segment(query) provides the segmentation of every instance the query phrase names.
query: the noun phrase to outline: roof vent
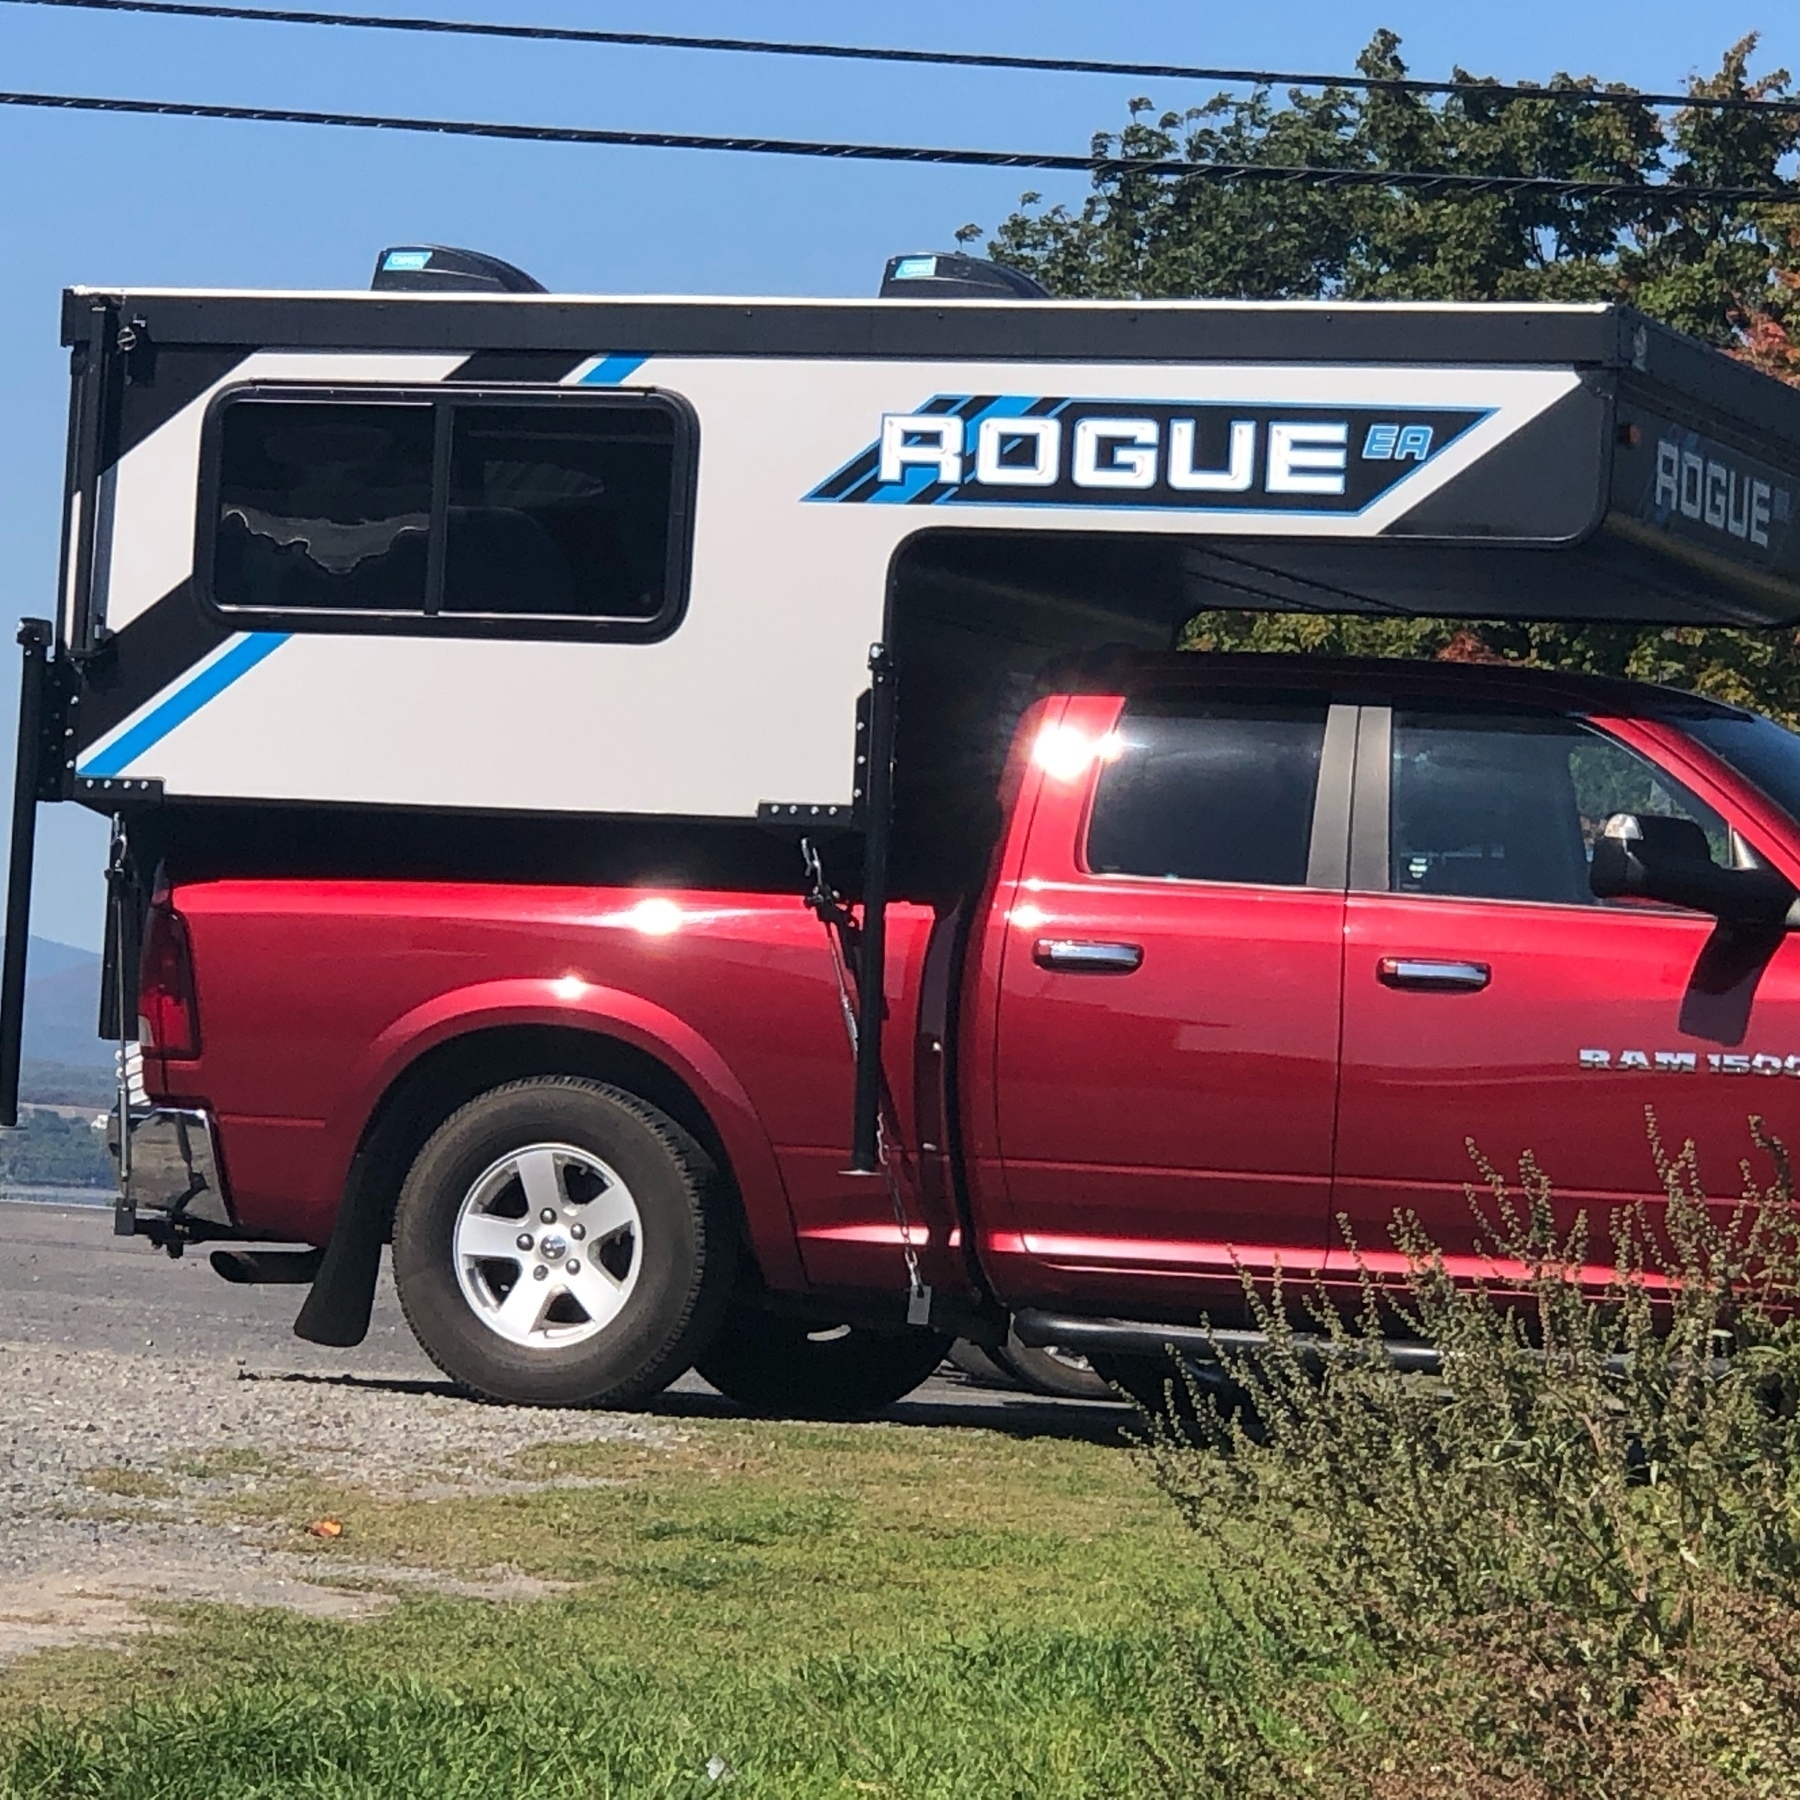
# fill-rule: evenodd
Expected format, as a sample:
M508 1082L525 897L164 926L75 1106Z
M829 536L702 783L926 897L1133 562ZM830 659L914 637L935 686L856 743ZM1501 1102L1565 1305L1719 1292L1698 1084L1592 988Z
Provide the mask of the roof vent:
M1049 299L1048 290L1019 270L958 252L899 255L887 261L879 297L923 300L954 299Z
M373 290L421 293L542 293L546 291L536 280L504 260L478 252L440 246L415 245L386 248L378 257L371 285Z

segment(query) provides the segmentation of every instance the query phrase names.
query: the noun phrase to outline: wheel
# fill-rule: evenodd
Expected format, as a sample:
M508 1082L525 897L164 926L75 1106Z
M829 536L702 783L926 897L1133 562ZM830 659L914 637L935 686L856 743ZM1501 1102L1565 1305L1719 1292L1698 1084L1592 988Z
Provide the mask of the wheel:
M736 1237L719 1193L719 1173L694 1139L659 1110L621 1090L584 1078L552 1077L513 1082L483 1094L454 1113L425 1144L406 1177L397 1206L391 1251L395 1281L408 1322L426 1353L465 1389L496 1400L551 1406L628 1406L646 1401L687 1369L723 1311L734 1272Z
M1016 1392L1020 1385L1018 1379L1000 1363L992 1352L969 1340L960 1339L952 1343L947 1360L970 1379L982 1386Z
M857 1326L820 1327L747 1308L733 1309L696 1364L697 1371L720 1392L751 1411L795 1417L850 1418L870 1415L905 1396L927 1378L944 1358L952 1340L940 1334L916 1330L883 1331Z
M1048 1396L1090 1400L1109 1400L1115 1398L1115 1386L1097 1372L1087 1358L1059 1348L1026 1346L1010 1330L1005 1343L994 1351L994 1360L1028 1390Z

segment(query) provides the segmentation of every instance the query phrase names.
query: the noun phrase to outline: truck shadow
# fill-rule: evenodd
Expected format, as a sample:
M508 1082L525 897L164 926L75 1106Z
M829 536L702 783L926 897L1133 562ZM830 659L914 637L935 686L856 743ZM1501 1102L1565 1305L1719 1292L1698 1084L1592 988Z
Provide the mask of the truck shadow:
M916 1394L885 1409L871 1421L900 1427L992 1431L1019 1438L1055 1438L1124 1447L1138 1422L1136 1408L1117 1402L1060 1399L980 1387L959 1376L930 1379ZM468 1395L447 1379L344 1373L244 1370L238 1379L342 1388L416 1396L440 1396L474 1406L501 1405ZM664 1393L641 1410L645 1416L686 1419L743 1419L744 1409L696 1381ZM761 1415L776 1422L817 1423L797 1414L786 1420L779 1415Z
M884 1409L869 1422L913 1428L993 1431L1018 1438L1051 1438L1123 1446L1139 1415L1124 1403L1059 1399L984 1388L936 1377L911 1396ZM731 1419L747 1417L741 1406L699 1387L665 1392L646 1409L652 1416ZM779 1414L760 1415L778 1422L813 1423L800 1414L785 1420Z

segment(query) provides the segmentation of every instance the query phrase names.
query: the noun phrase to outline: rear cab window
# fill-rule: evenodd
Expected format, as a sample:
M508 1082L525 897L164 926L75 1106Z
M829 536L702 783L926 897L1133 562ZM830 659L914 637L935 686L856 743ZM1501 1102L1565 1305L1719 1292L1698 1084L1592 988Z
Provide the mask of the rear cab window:
M1118 724L1116 752L1099 775L1087 833L1085 863L1090 874L1291 887L1306 885L1328 710L1327 697L1296 695L1266 699L1151 697L1129 702Z

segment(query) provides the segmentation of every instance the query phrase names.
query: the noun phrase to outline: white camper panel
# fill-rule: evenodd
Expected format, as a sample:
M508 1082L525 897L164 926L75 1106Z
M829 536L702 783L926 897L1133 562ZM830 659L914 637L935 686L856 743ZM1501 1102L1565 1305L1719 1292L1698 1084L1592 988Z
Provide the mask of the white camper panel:
M698 477L691 579L685 617L659 642L618 642L348 633L319 628L240 632L208 651L81 754L79 776L160 782L165 796L413 807L750 818L761 802L850 802L856 708L871 644L883 636L888 570L903 540L924 528L1371 539L1575 388L1569 367L996 363L596 355L567 381L678 394L698 417ZM247 381L353 386L442 382L462 355L260 352L127 451L105 484L99 614L115 632L193 575L203 416L220 391Z

